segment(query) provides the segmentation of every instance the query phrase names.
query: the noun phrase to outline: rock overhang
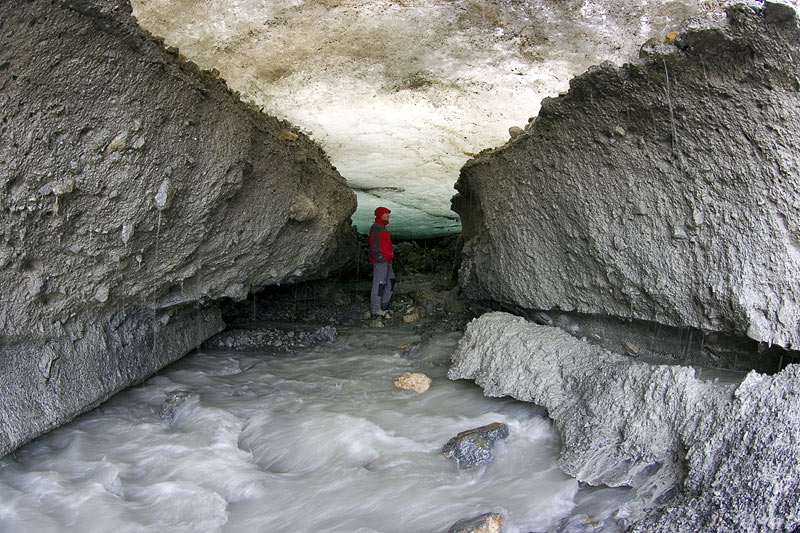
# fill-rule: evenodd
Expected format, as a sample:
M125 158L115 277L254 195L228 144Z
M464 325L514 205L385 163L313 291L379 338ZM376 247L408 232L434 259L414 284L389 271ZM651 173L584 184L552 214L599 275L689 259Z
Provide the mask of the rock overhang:
M114 0L10 1L0 3L0 129L5 142L0 149L0 208L0 282L2 338L0 345L0 455L138 382L193 349L225 326L214 299L243 298L257 287L323 276L350 261L356 245L350 218L356 207L355 195L321 149L292 125L247 106L211 71L202 71L141 29L132 21L127 3Z
M454 204L464 223L464 254L459 280L470 298L514 308L606 316L698 330L699 334L733 334L795 350L798 344L797 275L797 154L795 144L798 110L797 35L796 11L783 4L736 5L727 7L727 20L687 26L672 45L643 49L644 60L619 67L606 62L573 79L568 94L545 102L537 119L519 137L498 150L484 152L463 167ZM508 220L525 220L525 224L508 224Z
M196 3L191 1L133 0L134 13L141 25L205 68L217 68L228 84L257 105L302 127L320 143L358 196L359 207L352 219L361 232L367 232L375 206L386 205L396 214L392 221L394 234L405 238L430 237L459 232L460 220L448 207L460 167L478 151L507 142L510 127L524 127L537 112L542 99L566 90L571 77L606 59L620 64L636 56L641 44L651 38L661 41L686 18L718 9L717 2L695 1L661 3L596 1L583 3L431 0L358 2L354 0L314 2L288 0Z

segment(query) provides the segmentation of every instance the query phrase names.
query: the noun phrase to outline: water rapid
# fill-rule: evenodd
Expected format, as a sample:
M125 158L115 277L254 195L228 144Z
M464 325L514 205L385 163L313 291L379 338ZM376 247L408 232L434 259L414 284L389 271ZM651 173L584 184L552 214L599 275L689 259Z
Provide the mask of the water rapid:
M288 354L197 351L140 385L125 391L91 412L29 444L0 461L0 532L76 531L85 532L261 532L266 531L443 532L457 520L488 512L502 512L506 519L505 532L613 530L609 517L630 495L623 489L586 489L556 468L559 442L541 408L508 399L487 399L473 382L450 382L446 377L449 358L461 334L440 334L422 342L410 326L400 325L383 329L339 328L337 340ZM511 435L496 445L494 463L474 470L460 470L440 453L443 444L457 433L493 422L505 422ZM395 389L392 381L403 372L423 372L433 378L431 389L422 394Z

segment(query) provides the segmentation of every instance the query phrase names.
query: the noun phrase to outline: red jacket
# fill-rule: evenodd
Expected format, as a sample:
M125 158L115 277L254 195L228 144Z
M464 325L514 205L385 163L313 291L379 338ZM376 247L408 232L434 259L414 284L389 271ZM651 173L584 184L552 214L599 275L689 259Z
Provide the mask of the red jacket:
M369 234L369 243L370 259L372 264L386 262L392 263L393 255L392 244L390 236L385 224L381 219L376 217L375 223L371 226Z

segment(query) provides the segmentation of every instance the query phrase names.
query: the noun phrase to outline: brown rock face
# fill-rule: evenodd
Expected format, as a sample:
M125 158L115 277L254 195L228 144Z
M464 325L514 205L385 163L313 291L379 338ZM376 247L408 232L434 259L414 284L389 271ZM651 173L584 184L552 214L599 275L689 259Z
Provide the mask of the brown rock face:
M355 209L355 197L319 148L300 132L284 135L294 127L243 104L213 72L201 72L134 25L127 2L78 0L60 2L7 0L0 5L0 185L2 189L0 231L0 324L1 455L109 397L186 353L223 327L214 299L244 299L252 289L317 276L350 259L346 247L354 242L349 218Z

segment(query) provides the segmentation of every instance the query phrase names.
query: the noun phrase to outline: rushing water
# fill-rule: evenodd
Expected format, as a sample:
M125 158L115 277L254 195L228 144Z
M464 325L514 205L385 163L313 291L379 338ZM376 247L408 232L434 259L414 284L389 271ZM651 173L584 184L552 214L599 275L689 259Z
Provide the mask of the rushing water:
M457 520L488 512L503 512L507 532L612 530L608 517L629 497L625 490L608 489L587 491L555 466L560 443L540 408L508 399L488 399L474 383L448 381L445 371L459 335L447 333L422 342L408 325L381 329L338 328L338 340L290 354L210 352L192 354L137 387L125 391L97 409L27 445L0 462L0 530L4 532L66 531L95 532L263 532L268 531L443 532ZM496 445L494 462L486 467L462 471L440 453L444 443L457 433L496 421L507 423L511 435ZM395 389L393 379L406 372L423 372L433 378L431 389L422 394Z

